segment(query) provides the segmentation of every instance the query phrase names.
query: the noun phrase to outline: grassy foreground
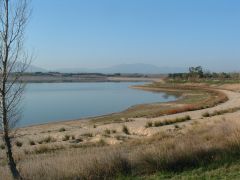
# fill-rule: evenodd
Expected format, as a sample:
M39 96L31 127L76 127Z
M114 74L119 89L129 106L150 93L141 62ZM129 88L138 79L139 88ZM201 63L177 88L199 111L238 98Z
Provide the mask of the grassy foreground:
M135 140L130 141L126 143L114 146L102 145L100 146L70 149L63 149L58 151L46 152L38 154L28 154L30 155L17 154L19 167L21 172L26 179L44 179L48 180L53 179L113 179L117 178L122 179L165 179L169 178L178 179L190 179L223 178L224 176L233 177L238 177L237 171L240 167L239 161L240 157L240 127L239 122L233 121L220 120L211 125L207 126L203 124L193 124L191 128L184 134L175 132L171 132L159 133L152 137ZM9 176L6 166L0 166L0 180ZM228 175L223 175L225 171Z
M240 175L240 161L236 160L235 162L230 162L232 163L227 162L222 164L213 164L206 167L202 167L190 170L188 170L181 172L161 172L150 176L136 177L120 177L117 179L122 180L120 179L129 180L145 180L143 179L154 180L166 179L177 180L181 179L183 180L187 179L190 180L194 180L198 179L200 180L211 179L215 180L224 179L228 179L235 180L239 179Z

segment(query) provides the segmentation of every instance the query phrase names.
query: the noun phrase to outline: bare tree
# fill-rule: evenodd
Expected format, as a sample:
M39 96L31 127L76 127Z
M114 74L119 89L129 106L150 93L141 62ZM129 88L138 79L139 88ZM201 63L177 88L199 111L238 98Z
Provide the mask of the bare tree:
M11 141L10 134L17 121L20 119L20 110L19 105L25 85L21 81L21 77L28 67L29 62L29 58L24 49L23 44L25 27L29 16L28 5L28 0L0 0L0 119L1 123L0 127L1 129L6 151L6 156L8 161L8 165L14 179L22 179L16 165L15 161L13 157Z

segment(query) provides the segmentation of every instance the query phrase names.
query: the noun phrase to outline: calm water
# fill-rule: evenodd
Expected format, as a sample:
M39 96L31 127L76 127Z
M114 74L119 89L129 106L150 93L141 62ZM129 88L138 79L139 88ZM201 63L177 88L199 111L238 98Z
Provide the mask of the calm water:
M41 84L33 83L28 85L24 96L23 105L23 116L21 121L18 126L23 126L65 120L76 119L101 115L121 111L133 105L145 103L175 101L175 96L169 96L164 93L155 93L132 89L128 86L144 83L39 83Z

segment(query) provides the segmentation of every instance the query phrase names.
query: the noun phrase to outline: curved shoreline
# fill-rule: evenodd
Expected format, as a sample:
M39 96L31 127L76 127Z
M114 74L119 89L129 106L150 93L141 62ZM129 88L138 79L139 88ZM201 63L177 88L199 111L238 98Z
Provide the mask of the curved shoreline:
M145 106L157 104L163 105L168 104L172 104L172 105L176 104L180 101L187 99L189 97L184 96L184 94L185 92L175 88L157 87L149 87L146 85L151 85L155 83L153 82L154 83L141 85L133 86L128 87L130 88L147 91L152 92L163 92L167 94L174 95L178 97L176 100L168 102L160 102L143 104L139 104L133 105L129 107L122 111L113 113L96 116L84 118L72 119L60 121L44 123L40 124L26 126L18 128L18 129L27 128L31 128L49 125L50 126L65 124L70 124L75 123L79 121L82 123L91 123L96 119L106 118L110 116L113 116L120 113L124 113L129 110L139 106ZM209 89L215 92L219 92L221 91L211 88L206 88L206 89L210 90ZM190 111L198 110L200 108L195 108L197 109L191 109ZM192 86L192 88L197 88L194 86ZM206 87L200 87L203 89ZM133 117L131 118L135 118L137 117ZM119 122L115 122L113 123L117 123ZM178 113L173 113L176 114Z
M17 128L18 129L29 128L38 126L53 125L57 124L56 125L64 123L69 123L73 122L80 121L83 123L88 122L94 119L99 118L103 118L109 116L126 111L136 106L143 105L159 103L170 103L175 102L179 99L177 97L176 99L176 100L165 102L154 102L150 103L138 104L132 105L126 108L121 111L115 112L110 113L101 115L93 116L86 117L74 119L60 120L59 120L52 122L48 122L44 123L36 124L29 125ZM136 86L129 86L128 88L136 89L146 91L151 92L150 90L146 90L142 88L135 88L138 86L134 85ZM159 93L163 93L168 94L170 93L168 92L170 91L158 91ZM176 95L174 92L174 94L170 94L171 95L178 97L180 95ZM125 81L120 81L123 82ZM152 82L154 81L149 81ZM147 82L142 82L145 83ZM137 80L136 82L138 82Z

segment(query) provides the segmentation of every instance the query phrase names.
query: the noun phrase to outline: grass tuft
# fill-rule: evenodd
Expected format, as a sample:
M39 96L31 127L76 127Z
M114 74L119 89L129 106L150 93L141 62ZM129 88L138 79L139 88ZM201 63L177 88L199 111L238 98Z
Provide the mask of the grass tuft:
M15 144L17 147L22 147L23 143L20 141L16 141Z
M65 134L63 138L62 137L62 141L68 141L70 139L70 135Z
M153 127L154 123L153 125L153 122L149 121L151 122L147 122L145 126L145 128Z
M168 119L161 121L156 121L152 123L151 121L149 125L149 122L147 122L147 124L145 126L146 128L154 126L154 127L158 127L162 126L169 125L173 124L187 121L191 120L191 117L188 115L187 115L183 117L179 117L174 119Z
M63 127L59 129L59 132L63 132L67 130Z
M4 150L5 149L5 145L4 144L0 144L0 149Z
M36 145L36 143L32 140L30 140L29 143L29 145L34 146L32 145Z

